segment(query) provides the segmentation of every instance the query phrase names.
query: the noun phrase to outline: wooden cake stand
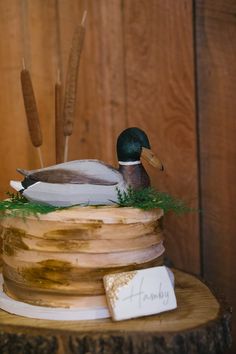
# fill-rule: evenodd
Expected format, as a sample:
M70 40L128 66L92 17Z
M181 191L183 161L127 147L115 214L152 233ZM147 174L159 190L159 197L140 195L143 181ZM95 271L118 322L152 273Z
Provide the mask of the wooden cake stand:
M158 315L119 322L113 322L109 319L105 320L68 322L64 321L51 321L31 319L8 314L0 310L0 353L19 354L25 353L40 354L85 353L83 354L100 353L122 354L131 353L149 354L156 353L188 354L197 353L224 353L231 343L230 323L231 317L231 311L224 302L218 300L204 283L194 276L175 270L176 284L176 292L178 309Z

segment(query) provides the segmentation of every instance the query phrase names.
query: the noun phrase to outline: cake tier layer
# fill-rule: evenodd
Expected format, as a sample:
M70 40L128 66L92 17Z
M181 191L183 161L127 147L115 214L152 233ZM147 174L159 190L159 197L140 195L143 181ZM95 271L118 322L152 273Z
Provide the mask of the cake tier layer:
M104 295L104 289L102 280L104 275L112 273L146 268L162 264L162 256L164 252L163 237L158 221L162 215L162 211L158 209L150 211L144 211L132 208L102 207L74 207L67 210L58 211L37 217L15 218L7 218L2 221L4 289L8 295L15 299L35 304L40 304L44 306L77 306L78 301L83 302L84 297L89 298L93 303L102 299Z
M8 295L16 300L29 303L34 305L56 307L73 307L77 308L81 306L81 308L87 307L87 308L96 306L99 307L107 306L104 291L102 279L104 275L125 271L130 271L163 265L163 258L162 256L155 259L154 261L145 263L141 265L136 265L119 268L99 269L94 276L93 274L93 270L86 270L86 275L81 272L84 275L80 278L77 278L76 282L67 279L63 286L63 274L60 272L45 274L44 278L37 277L37 274L31 273L30 286L29 285L29 281L25 284L22 282L18 282L18 277L14 278L13 273L11 279L7 278L11 269L5 269L4 276L4 290Z

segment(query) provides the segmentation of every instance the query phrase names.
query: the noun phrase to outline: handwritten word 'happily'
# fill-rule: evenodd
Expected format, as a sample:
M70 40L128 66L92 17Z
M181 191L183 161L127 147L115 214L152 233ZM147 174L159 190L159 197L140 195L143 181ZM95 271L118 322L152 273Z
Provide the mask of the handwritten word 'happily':
M131 287L131 290L130 295L123 298L122 301L128 301L133 302L134 300L138 301L138 305L140 309L144 303L148 301L154 302L155 301L161 301L164 306L168 305L169 299L169 292L163 289L163 287L162 282L159 283L157 287L157 291L148 293L143 289L144 277L142 277L137 292L134 291L134 286Z

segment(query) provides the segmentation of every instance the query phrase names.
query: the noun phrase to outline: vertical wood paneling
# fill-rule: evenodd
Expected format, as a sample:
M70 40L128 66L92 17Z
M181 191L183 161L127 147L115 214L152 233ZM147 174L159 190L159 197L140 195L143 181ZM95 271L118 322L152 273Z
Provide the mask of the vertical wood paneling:
M31 169L39 167L37 154L30 142L24 110L19 77L23 56L31 71L41 120L44 139L43 152L47 166L55 162L54 139L54 87L58 67L64 82L69 51L74 28L81 20L84 9L88 9L87 28L80 70L77 113L74 130L70 145L69 159L96 158L116 164L115 144L117 135L123 128L134 125L143 128L148 134L153 147L165 165L165 172L161 173L147 166L154 186L186 200L191 206L198 207L198 181L196 137L199 133L200 151L200 165L202 209L202 228L204 275L225 293L229 301L236 306L236 292L234 272L235 234L236 228L234 206L236 195L235 183L236 167L236 127L234 115L236 61L236 5L234 0L196 0L196 40L199 123L197 132L195 103L194 72L193 11L191 0L16 0L6 1L0 0L0 72L1 78L0 101L0 120L1 124L0 155L1 168L0 185L1 198L8 189L9 180L17 178L16 167ZM168 255L176 266L196 273L200 271L199 213L193 213L183 216L170 215L165 218Z
M63 69L64 75L67 67L67 62L70 43L75 25L80 22L85 8L88 12L86 27L85 43L82 55L79 78L78 97L78 103L77 112L73 135L70 142L69 155L70 159L87 158L96 158L101 159L110 163L115 163L115 150L116 138L119 132L126 126L125 121L124 67L123 62L122 14L121 11L121 1L117 0L105 1L106 0L96 1L90 0L85 3L84 1L76 2L71 0L69 1L59 1L60 40L61 46Z
M184 0L180 1L173 0L159 1L154 0L144 1L129 0L124 2L124 24L126 84L128 124L142 127L146 131L150 138L153 150L157 152L166 167L164 173L149 168L153 183L159 190L164 190L185 200L194 207L198 208L198 181L197 168L195 106L192 16L192 2ZM165 228L167 236L167 250L169 256L176 266L196 273L200 272L199 249L199 235L198 212L179 217L170 215L165 217Z
M1 124L0 141L0 152L1 174L0 189L1 197L6 197L5 192L9 190L9 181L18 175L15 170L17 166L22 166L26 165L30 154L28 151L29 143L26 127L26 121L24 118L24 112L23 103L20 90L20 77L19 75L22 64L22 33L21 10L21 5L20 1L6 2L0 1L0 31L1 35L0 46L0 75L1 79L0 98L0 120Z
M26 121L20 84L20 72L22 68L22 58L25 58L26 66L30 69L36 97L43 133L43 143L42 150L46 166L55 162L54 143L53 144L54 135L54 90L53 85L55 74L55 1L39 1L15 0L8 3L0 2L0 14L1 18L0 23L1 33L4 34L4 39L0 45L0 59L1 87L0 96L1 118L1 133L0 146L1 162L4 173L2 177L1 190L1 197L9 188L9 180L20 177L15 171L17 167L23 167L31 169L40 167L37 153L31 144Z
M30 59L26 58L26 63L29 61L37 101L38 105L38 109L42 127L43 139L42 152L46 167L47 166L55 163L55 136L54 97L54 84L56 81L57 69L55 65L57 52L56 41L56 21L55 0L36 0L32 1L22 0L27 2L25 21L27 21L26 28L30 43ZM35 162L30 161L30 169L34 166L38 168L38 158Z
M234 0L219 0L215 1L211 0L204 1L198 0L196 4L197 44L199 118L201 169L201 181L203 232L203 240L204 276L225 294L229 302L236 308L236 293L235 270L236 241L235 237L236 225L236 215L234 203L236 199L235 177L236 173L236 122L235 117L236 63L236 4ZM234 322L234 335L236 335L236 322ZM232 353L236 350L235 343Z
M163 174L148 167L154 185L159 188L184 199L193 206L198 206L195 116L194 96L192 10L191 2L186 0L181 1L105 0L66 0L14 0L8 4L0 1L2 9L0 16L2 32L11 35L7 55L2 45L0 62L15 65L14 74L8 71L4 63L1 69L5 90L2 94L1 117L6 117L7 124L17 135L14 148L8 132L6 142L1 141L1 150L11 147L8 159L3 155L3 163L6 173L2 178L2 191L7 190L8 181L18 175L14 171L16 167L30 169L38 167L37 155L31 145L26 127L26 122L18 77L21 66L21 56L26 56L26 62L30 66L41 118L44 138L43 150L47 165L54 163L55 159L54 142L54 87L58 66L61 70L64 82L69 50L74 29L81 20L84 9L88 9L87 28L80 70L77 113L74 130L70 145L69 159L88 158L97 158L115 164L116 160L115 145L117 136L123 128L134 125L143 128L149 135L153 148L163 160L166 170ZM199 273L198 213L194 213L180 217L166 216L167 249L170 257L176 266ZM17 105L5 105L7 91Z

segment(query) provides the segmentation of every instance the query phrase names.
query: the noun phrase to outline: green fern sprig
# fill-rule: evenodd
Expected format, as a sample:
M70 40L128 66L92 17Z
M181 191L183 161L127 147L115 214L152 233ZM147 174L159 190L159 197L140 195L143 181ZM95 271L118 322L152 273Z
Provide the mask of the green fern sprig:
M144 188L139 190L135 190L130 187L126 191L122 191L117 188L117 196L118 202L117 204L121 207L131 207L138 208L146 210L154 209L155 208L159 208L163 209L165 213L169 211L173 211L176 213L183 213L193 211L193 209L189 208L183 201L179 200L164 192L156 191L153 187Z
M175 198L164 192L160 192L150 187L138 190L134 190L133 188L129 187L126 191L122 191L117 188L117 197L118 201L117 204L121 207L131 207L138 208L146 210L157 208L163 209L165 213L169 211L173 211L176 213L183 213L195 210L186 206L184 202ZM36 203L30 202L24 197L21 194L17 193L16 194L7 192L8 199L0 201L0 218L9 217L18 217L25 218L31 215L38 217L38 214L46 214L55 211L70 208L61 207L57 207L45 204Z
M15 193L17 194L7 192L8 198L8 199L1 201L0 202L0 218L9 217L19 217L26 218L26 217L31 215L36 216L39 214L46 214L50 212L58 210L63 208L53 206L44 204L30 202L24 197L18 193Z

